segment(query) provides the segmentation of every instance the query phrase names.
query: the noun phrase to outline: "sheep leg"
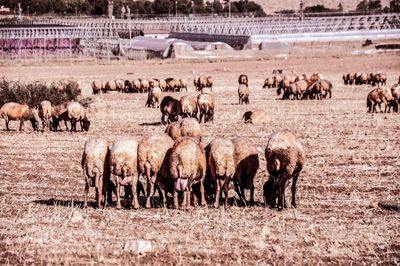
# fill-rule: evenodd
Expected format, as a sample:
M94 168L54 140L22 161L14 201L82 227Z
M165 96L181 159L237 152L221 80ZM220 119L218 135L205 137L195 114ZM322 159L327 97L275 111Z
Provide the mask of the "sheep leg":
M138 182L138 176L135 172L133 175L131 187L132 189L132 202L131 204L134 209L138 209L140 206L138 200L137 190Z
M121 209L120 194L120 183L119 178L121 177L117 176L116 177L116 197L117 195L116 209Z
M165 189L162 188L158 186L159 190L159 194L161 198L161 201L163 208L166 208L167 204L166 195Z
M174 194L173 192L174 202L174 208L177 209L179 208L178 193L178 192L174 187Z
M216 180L216 190L215 199L214 206L215 208L219 208L219 204L220 196L221 189L220 184L218 180Z
M255 190L254 183L252 183L250 189L250 200L249 204L250 206L254 206L254 192Z
M9 120L7 119L5 119L6 130L9 131L10 130L9 127Z
M296 201L296 196L295 198L296 192L296 185L298 177L300 173L299 171L298 173L296 173L293 177L293 182L291 188L292 196L292 200L291 204L293 208L297 208Z
M203 116L203 111L200 111L199 119L199 123L201 123Z
M286 174L281 174L278 183L278 211L282 211L284 207L285 196L284 192L285 188Z
M22 131L23 130L24 120L20 120L20 126L19 131Z
M201 206L204 207L206 206L205 192L204 183L204 179L203 177L200 181L200 186Z
M223 188L224 196L224 207L225 209L228 208L228 198L229 200L228 196L229 188L230 179L228 177L224 184Z
M88 182L86 181L84 193L84 208L87 208L88 204L87 203L88 198L89 186Z
M154 185L151 179L150 175L150 171L148 169L146 172L147 181L146 194L146 208L151 208L151 191L155 190L154 189Z
M189 210L191 206L190 202L191 204L191 191L189 190L184 192L186 196L185 195L186 199L186 203L185 201L186 206L185 209L188 210Z
M234 188L239 197L240 201L244 204L245 207L246 205L246 201L244 197L243 191L241 191L239 187L239 183L240 182L236 181L234 183Z
M102 182L98 182L98 187L96 188L96 192L97 204L98 208L101 208L102 207L102 203L101 203L103 196L103 186ZM97 175L96 178L98 178Z
M181 207L182 209L185 208L186 210L187 206L187 195L186 191L183 191L183 199Z

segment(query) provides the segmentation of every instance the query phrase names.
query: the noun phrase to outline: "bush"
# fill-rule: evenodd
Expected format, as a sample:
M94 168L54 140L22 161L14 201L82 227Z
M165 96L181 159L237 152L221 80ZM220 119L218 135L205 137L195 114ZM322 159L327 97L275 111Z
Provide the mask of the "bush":
M81 95L81 90L78 83L72 80L56 82L49 84L38 82L26 84L21 82L9 81L4 78L0 81L0 106L8 102L16 102L22 104L27 104L32 107L38 107L41 101L46 100L50 101L54 106L71 100L77 101L77 97Z

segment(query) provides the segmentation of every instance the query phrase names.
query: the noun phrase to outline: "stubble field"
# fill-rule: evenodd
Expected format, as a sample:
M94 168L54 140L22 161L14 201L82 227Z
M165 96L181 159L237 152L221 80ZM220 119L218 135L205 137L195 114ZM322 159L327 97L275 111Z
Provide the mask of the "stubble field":
M377 203L384 201L400 203L400 170L400 115L396 113L371 115L366 112L366 96L371 88L363 86L344 86L341 80L342 73L351 71L386 72L390 86L396 81L400 73L400 57L395 54L369 56L233 62L191 62L155 61L131 63L96 64L92 62L39 64L34 66L14 65L0 67L0 73L10 79L33 80L55 80L65 78L73 78L81 82L84 95L90 96L89 82L96 79L103 81L118 78L153 78L182 77L189 81L189 94L196 95L192 83L193 77L201 72L214 76L217 108L213 124L202 124L206 144L214 137L233 138L239 136L249 137L259 148L260 166L256 179L256 206L251 208L237 207L234 201L229 209L193 209L189 212L169 209L116 210L113 206L101 211L92 207L82 209L84 181L80 165L84 142L90 137L102 137L110 141L124 135L136 136L139 141L144 134L163 133L165 126L156 125L161 116L159 109L145 108L146 94L104 94L95 96L88 115L92 123L89 133L33 133L27 123L25 132L5 132L4 122L0 121L0 264L98 264L230 264L369 264L373 263L400 264L400 212L381 209ZM271 133L283 129L290 129L299 137L307 150L306 164L298 183L298 207L280 212L263 207L262 184L267 178L264 150ZM333 82L333 98L321 101L283 101L278 98L274 89L261 89L263 81L276 68L290 69L300 74L318 71ZM245 125L241 119L243 112L261 107L271 118L271 123L266 125ZM249 105L238 105L237 90L237 76L243 72L249 76L251 92ZM122 250L127 240L150 240L153 249L141 255ZM179 98L186 93L174 93L174 97ZM10 127L17 129L18 122L13 122ZM91 189L90 197L93 202L94 194ZM230 197L236 197L232 190Z

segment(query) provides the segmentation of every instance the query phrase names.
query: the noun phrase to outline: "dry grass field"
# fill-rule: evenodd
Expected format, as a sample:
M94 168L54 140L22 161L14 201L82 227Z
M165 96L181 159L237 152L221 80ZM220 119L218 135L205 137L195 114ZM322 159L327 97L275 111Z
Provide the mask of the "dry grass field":
M95 79L173 77L181 77L190 80L189 94L196 94L190 82L197 73L205 73L214 76L217 108L213 124L202 124L206 142L217 136L231 138L244 135L258 145L261 165L256 178L256 206L251 208L238 207L233 199L235 193L231 190L231 207L227 209L193 209L189 212L170 209L116 210L113 206L101 211L92 207L82 209L84 181L80 165L84 142L90 137L102 137L110 141L124 135L136 136L139 140L144 134L164 132L165 126L156 125L161 116L159 109L145 108L146 94L104 94L94 97L90 108L91 130L86 133L33 133L27 123L25 132L5 132L4 122L0 120L0 264L171 264L175 265L204 264L250 265L261 264L396 264L400 264L400 212L381 209L377 204L383 200L399 204L400 198L400 113L370 115L366 111L366 95L371 88L363 86L343 86L341 74L348 71L385 72L391 85L396 81L400 73L400 56L396 54L379 55L332 58L322 58L190 63L191 62L156 61L101 64L90 62L35 64L1 66L0 73L10 79L33 80L55 80L63 78L73 78L80 81L85 95L90 97L89 83ZM298 208L279 212L263 207L262 184L267 178L264 151L271 132L290 128L307 148L306 164L298 183ZM290 69L300 73L322 72L334 85L332 99L317 101L283 101L278 99L274 89L262 89L263 80L276 68ZM245 125L241 119L243 112L260 107L272 118L271 123L266 125ZM237 78L241 72L249 75L251 92L249 105L238 105ZM126 240L150 240L153 249L145 253L137 254L123 251ZM90 200L94 204L94 192L90 190ZM13 122L10 126L16 130L18 122ZM176 98L186 93L175 93Z

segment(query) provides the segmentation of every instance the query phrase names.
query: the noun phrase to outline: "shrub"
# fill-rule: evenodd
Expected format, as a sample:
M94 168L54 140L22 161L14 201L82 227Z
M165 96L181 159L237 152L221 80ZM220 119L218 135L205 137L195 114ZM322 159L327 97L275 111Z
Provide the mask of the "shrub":
M33 107L38 107L41 101L46 100L50 101L54 106L71 100L77 101L77 97L81 95L81 90L78 83L72 80L55 82L47 84L41 82L29 83L25 83L6 80L4 77L0 82L0 106L8 102L16 102L21 104L25 103Z

